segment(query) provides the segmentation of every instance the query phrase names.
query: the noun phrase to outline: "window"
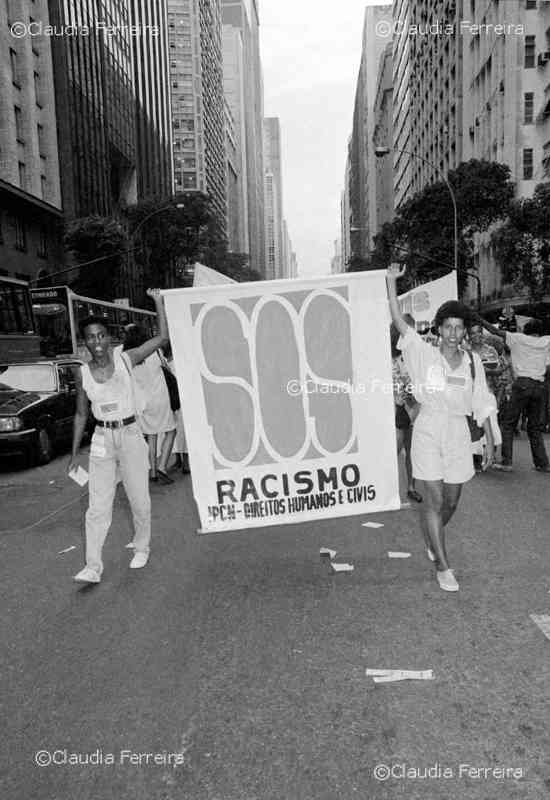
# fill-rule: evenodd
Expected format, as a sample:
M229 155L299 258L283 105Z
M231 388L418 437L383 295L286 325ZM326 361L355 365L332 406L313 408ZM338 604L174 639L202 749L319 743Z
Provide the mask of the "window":
M24 252L27 250L26 231L25 221L21 217L14 215L11 221L14 229L15 235L15 248Z
M10 58L12 77L12 81L14 85L18 88L20 88L19 80L17 51L10 49Z
M41 174L40 178L41 186L41 195L42 199L46 200L47 198L47 179L45 175Z
M19 184L21 189L26 189L26 167L25 162L18 162Z
M39 233L39 242L37 250L37 256L41 258L47 258L48 252L48 231L46 225L41 225Z
M523 180L529 180L533 178L533 148L524 148L523 151Z
M41 102L40 78L40 74L34 70L34 79L35 99L36 105L40 108L42 107Z
M184 173L184 188L189 189L197 187L196 179L196 175L194 173L188 174Z
M526 0L525 4L525 8L528 10L537 8L537 1L535 0Z
M535 35L530 35L525 37L524 52L524 68L535 68Z
M15 120L16 133L16 137L19 142L24 143L23 135L23 131L22 112L21 108L17 106L14 106Z
M42 158L44 156L45 148L44 133L44 129L42 124L38 123L37 126L37 133L39 153Z
M528 92L524 94L524 124L533 124L534 104L534 92Z

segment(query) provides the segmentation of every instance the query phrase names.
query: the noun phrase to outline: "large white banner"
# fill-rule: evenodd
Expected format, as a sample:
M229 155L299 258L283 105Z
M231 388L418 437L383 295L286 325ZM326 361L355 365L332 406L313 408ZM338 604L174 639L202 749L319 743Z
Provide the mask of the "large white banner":
M168 290L164 294L190 456L194 494L204 532L272 525L375 512L400 508L385 276L384 271L333 276Z
M449 300L457 300L458 296L456 271L454 270L443 277L424 284L398 297L402 313L410 313L415 320L417 330L430 328L438 308L445 302Z

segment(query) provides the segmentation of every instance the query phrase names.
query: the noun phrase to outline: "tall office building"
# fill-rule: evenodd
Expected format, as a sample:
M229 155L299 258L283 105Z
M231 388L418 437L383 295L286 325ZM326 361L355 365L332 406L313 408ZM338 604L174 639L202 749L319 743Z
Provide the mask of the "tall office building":
M361 60L357 83L354 108L350 166L350 189L351 223L350 228L351 256L367 260L372 246L372 240L376 226L376 169L372 138L374 127L373 109L375 96L378 65L381 54L388 40L378 33L380 23L391 24L391 6L382 5L366 7L363 31Z
M347 270L351 256L351 197L350 193L351 187L351 136L348 140L344 179L344 188L341 194L340 211L341 233L340 238L342 249L342 257L343 271Z
M392 47L392 103L393 107L392 140L386 144L394 149L392 154L387 157L388 162L393 162L393 203L396 210L411 194L411 158L408 153L410 149L411 87L410 38L409 33L411 21L411 0L395 0L393 4L393 22L396 33L393 38Z
M137 200L136 174L136 112L132 44L130 32L131 16L128 0L49 0L51 23L60 29L64 26L88 26L88 35L52 37L52 45L58 122L61 187L65 215L69 219L93 214L114 215L122 207ZM109 35L102 26L113 26Z
M386 46L382 54L379 66L377 85L373 110L374 126L372 141L374 148L391 147L393 139L393 110L392 53L393 47L391 43ZM373 234L379 233L385 223L391 222L393 215L393 160L390 153L388 156L376 159L375 172L376 219Z
M173 184L173 169L171 145L171 125L168 52L168 29L167 0L157 0L153 3L148 0L131 0L131 21L140 34L131 37L133 56L136 109L136 175L138 200L157 197L166 198L172 194Z
M274 117L264 119L264 148L265 182L266 256L266 278L277 278L282 277L285 270L284 251L283 202L280 123L278 118Z
M245 100L244 104L246 147L246 169L250 266L265 276L265 236L263 138L263 83L260 56L258 0L221 0L223 24L231 27L240 32L242 43L244 87Z
M220 0L168 0L170 77L171 83L175 192L202 191L209 195L220 237L227 239L226 159L225 152L225 121L222 60L222 30Z
M246 145L245 92L243 43L241 31L234 26L222 25L222 32L224 94L232 121L236 183L232 192L228 189L228 218L233 219L237 226L229 235L229 247L233 252L250 253L249 228L247 162Z
M500 3L495 0L465 0L464 14L466 19L478 22L485 21L489 27L486 35L477 35L474 29L463 25L463 66L464 102L462 135L464 160L475 158L504 163L509 166L517 197L531 197L536 185L550 177L550 38L550 3L539 0L526 0L520 3ZM489 311L500 309L504 303L502 277L494 260L489 232L476 237L475 265L480 278L485 308ZM525 302L525 298L509 296L508 301L514 305ZM472 281L467 289L472 300L476 295L476 286ZM496 35L494 26L502 25L503 35Z
M409 0L410 22L419 26L438 23L444 31L446 25L452 26L453 34L409 36L409 58L411 71L409 80L410 104L414 112L410 114L410 137L408 149L419 158L410 158L411 183L410 190L413 194L420 191L427 185L440 179L441 172L445 175L460 164L463 154L463 132L462 125L463 103L463 79L462 70L463 36L454 32L461 31L461 21L465 20L462 9L463 0L445 0L436 3L432 0Z
M344 272L344 267L342 259L342 255L341 240L337 238L334 242L334 254L331 260L331 274L338 274Z
M246 252L240 248L241 241L241 232L242 222L240 210L241 193L240 166L238 139L235 122L228 103L226 99L224 106L225 130L226 175L227 215L227 228L228 248L229 252L239 253Z
M56 108L50 38L41 36L13 37L9 29L16 22L27 25L32 22L44 25L49 23L47 5L29 0L11 1L0 6L0 274L28 280L54 270L62 258L61 237L61 198L56 123Z

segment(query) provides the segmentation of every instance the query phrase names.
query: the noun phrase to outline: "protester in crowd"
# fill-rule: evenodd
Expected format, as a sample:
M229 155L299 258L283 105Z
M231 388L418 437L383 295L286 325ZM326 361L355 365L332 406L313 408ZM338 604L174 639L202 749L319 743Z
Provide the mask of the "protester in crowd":
M542 434L542 418L545 395L544 381L550 349L550 336L541 336L541 323L537 320L531 320L525 325L523 333L513 333L499 329L477 316L479 323L490 332L502 338L510 349L512 365L515 377L512 389L512 396L502 420L502 461L494 467L507 472L512 471L514 433L523 410L527 411L527 430L535 469L541 472L550 472L550 466Z
M77 395L77 407L74 423L72 453L67 472L71 473L79 467L77 456L88 417L89 403L96 422L96 427L92 438L89 459L89 506L86 516L86 566L75 577L76 582L99 583L103 571L102 548L111 523L113 504L119 469L132 512L134 528L134 555L129 566L134 569L145 567L149 557L151 532L151 509L148 480L148 449L137 420L142 409L135 391L131 368L141 363L165 343L168 337L168 330L160 291L150 289L146 292L155 302L158 318L159 334L136 348L113 353L108 328L104 318L92 316L82 321L81 328L85 344L92 359L75 372Z
M174 480L167 475L167 467L176 434L176 421L170 405L169 395L162 367L163 363L159 352L154 352L134 368L134 376L138 390L144 399L144 408L140 421L149 449L151 481L172 484ZM138 324L129 324L125 329L123 350L126 351L140 346L146 340L146 331ZM159 457L157 453L159 435L163 437Z
M434 323L441 340L438 348L423 342L420 336L407 324L400 311L396 291L396 281L406 270L393 263L387 271L388 294L392 318L402 337L399 344L420 408L413 429L411 455L413 471L417 487L423 498L421 509L422 527L429 558L436 563L438 584L444 591L458 591L459 585L450 566L446 549L445 528L457 508L463 484L472 478L474 474L471 452L471 436L466 416L472 415L477 424L483 427L487 441L484 459L484 469L491 465L493 458L493 442L489 416L494 406L494 399L488 391L483 368L478 355L474 353L470 356L460 348L469 318L469 308L455 301L446 302L438 309Z
M183 474L190 474L189 462L186 438L181 407L174 412L176 421L176 435L173 447L173 452L176 458L176 466L181 469ZM164 354L166 361L166 365L176 377L172 349L169 343L164 349Z
M405 464L407 479L407 496L416 502L422 502L422 497L416 489L412 472L411 455L412 426L418 410L418 405L412 393L411 383L401 353L396 347L399 336L397 328L392 323L390 335L392 358L392 368L396 431L397 439L397 451L398 457L403 448L405 452ZM408 324L414 326L414 318L407 313L404 317Z
M488 388L495 398L494 410L490 413L490 420L495 451L502 443L502 437L498 421L498 404L496 395L499 390L498 381L503 370L502 363L496 348L484 340L482 326L476 321L472 319L468 327L468 336L470 349L480 357L485 373ZM472 443L472 449L475 471L482 471L483 449L486 445L485 437Z

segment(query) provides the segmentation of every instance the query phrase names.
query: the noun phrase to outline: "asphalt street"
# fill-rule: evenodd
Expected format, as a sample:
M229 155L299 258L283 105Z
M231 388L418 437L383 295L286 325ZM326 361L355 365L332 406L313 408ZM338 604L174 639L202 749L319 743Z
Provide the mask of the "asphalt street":
M87 589L71 581L83 564L83 522L87 493L65 477L66 456L35 470L0 468L2 695L0 798L8 800L390 800L541 800L550 795L549 668L550 641L528 615L550 615L549 535L550 476L532 471L526 438L516 442L516 472L480 474L466 487L459 510L449 528L449 551L461 588L457 594L442 593L424 551L414 508L364 517L212 535L197 535L198 522L189 478L177 474L173 487L153 486L153 551L145 569L129 571L131 527L127 503L119 489L111 532L105 545L103 582ZM433 680L375 683L365 668L433 669ZM355 565L351 574L335 574L318 552L323 545L338 551L337 559ZM387 551L410 551L411 558L389 559ZM368 519L385 525L376 529L362 527Z

